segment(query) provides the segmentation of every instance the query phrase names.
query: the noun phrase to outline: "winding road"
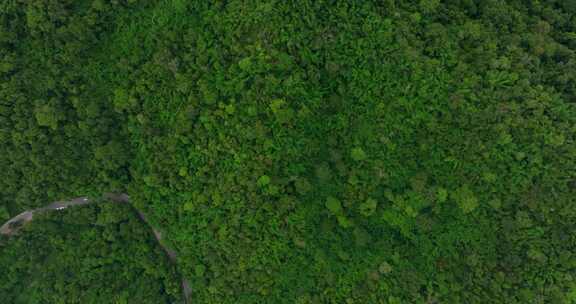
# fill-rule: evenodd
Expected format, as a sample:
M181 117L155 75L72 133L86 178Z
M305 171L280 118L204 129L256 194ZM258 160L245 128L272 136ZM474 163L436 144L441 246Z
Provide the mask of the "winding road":
M33 219L34 213L42 212L50 210L61 210L72 206L89 204L90 202L88 198L84 197L80 197L69 201L55 202L45 207L32 210L25 211L16 216L9 220L4 224L0 228L0 234L11 235L17 231L20 227Z
M12 235L27 223L31 221L36 213L57 210L61 210L75 206L79 206L94 203L89 197L79 197L70 200L53 202L46 207L25 211L10 219L0 227L0 234L7 235ZM141 220L150 227L159 245L164 251L172 263L176 265L177 259L177 255L175 251L165 246L162 242L162 233L152 227L144 214L140 211L134 208ZM120 203L129 203L130 199L128 195L124 193L105 193L102 197L110 201ZM188 280L182 276L182 289L185 303L189 303L190 296L192 291Z

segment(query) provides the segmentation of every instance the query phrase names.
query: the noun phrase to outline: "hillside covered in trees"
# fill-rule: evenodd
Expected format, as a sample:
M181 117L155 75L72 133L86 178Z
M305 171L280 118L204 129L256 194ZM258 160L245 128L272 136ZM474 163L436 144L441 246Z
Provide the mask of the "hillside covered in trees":
M556 0L341 0L206 0L0 0L0 218L7 219L23 211L77 195L98 196L105 192L129 193L132 205L145 214L178 254L178 271L191 281L192 303L575 303L576 295L576 1ZM24 244L4 247L1 256L19 261L3 292L14 298L26 283L38 260L21 258ZM46 282L36 283L44 296L65 297L72 303L85 303L75 297L84 279L75 273L65 294L51 294ZM163 287L142 288L157 281L139 281L127 286L127 294L144 297L152 293L164 302ZM35 246L64 251L73 244L48 241L52 238L39 232L23 234ZM127 261L113 249L106 259L114 259L126 277L131 278L148 262ZM95 271L94 277L106 281L112 304L119 278ZM89 228L88 237L74 236L78 246L99 238L99 229ZM148 242L149 234L121 234L133 242ZM72 219L87 211L67 210ZM129 297L125 303L143 303Z

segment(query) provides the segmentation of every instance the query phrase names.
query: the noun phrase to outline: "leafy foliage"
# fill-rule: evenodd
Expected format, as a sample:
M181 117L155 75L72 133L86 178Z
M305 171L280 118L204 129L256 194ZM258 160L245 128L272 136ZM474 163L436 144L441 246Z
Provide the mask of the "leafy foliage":
M1 48L0 165L5 176L0 181L0 199L11 215L52 198L83 192L127 190L136 207L147 214L179 254L179 268L191 280L194 303L572 303L576 292L573 276L576 265L574 230L576 182L576 105L576 21L572 1L469 0L311 1L182 1L96 1L86 6L74 1L4 1L1 7Z

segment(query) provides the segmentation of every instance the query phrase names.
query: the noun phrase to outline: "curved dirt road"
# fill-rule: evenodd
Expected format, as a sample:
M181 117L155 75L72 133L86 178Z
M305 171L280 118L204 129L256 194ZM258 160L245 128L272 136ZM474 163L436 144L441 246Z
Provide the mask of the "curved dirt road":
M45 207L40 208L23 212L9 220L0 227L0 234L7 235L12 235L18 231L23 226L32 220L35 213L44 212L54 210L62 210L74 206L87 205L85 204L95 203L87 197L80 197L65 201L54 202ZM176 264L177 256L176 252L162 244L162 233L152 227L144 214L140 211L134 208L139 217L144 223L150 227L159 245L165 252L171 262ZM105 193L102 197L113 202L122 203L129 203L130 199L128 195L123 193L118 194L112 193ZM188 280L182 277L182 287L185 303L188 303L191 293L191 288Z

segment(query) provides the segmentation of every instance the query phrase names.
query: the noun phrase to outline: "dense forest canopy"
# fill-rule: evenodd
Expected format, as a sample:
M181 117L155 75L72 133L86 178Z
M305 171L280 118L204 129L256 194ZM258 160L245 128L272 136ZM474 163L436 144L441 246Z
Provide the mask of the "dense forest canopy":
M222 0L210 1L178 0L0 0L0 219L75 195L99 195L104 192L127 192L135 208L145 213L178 253L178 270L191 281L193 303L571 303L576 301L576 220L576 2L563 0L380 0L376 1L328 0Z

